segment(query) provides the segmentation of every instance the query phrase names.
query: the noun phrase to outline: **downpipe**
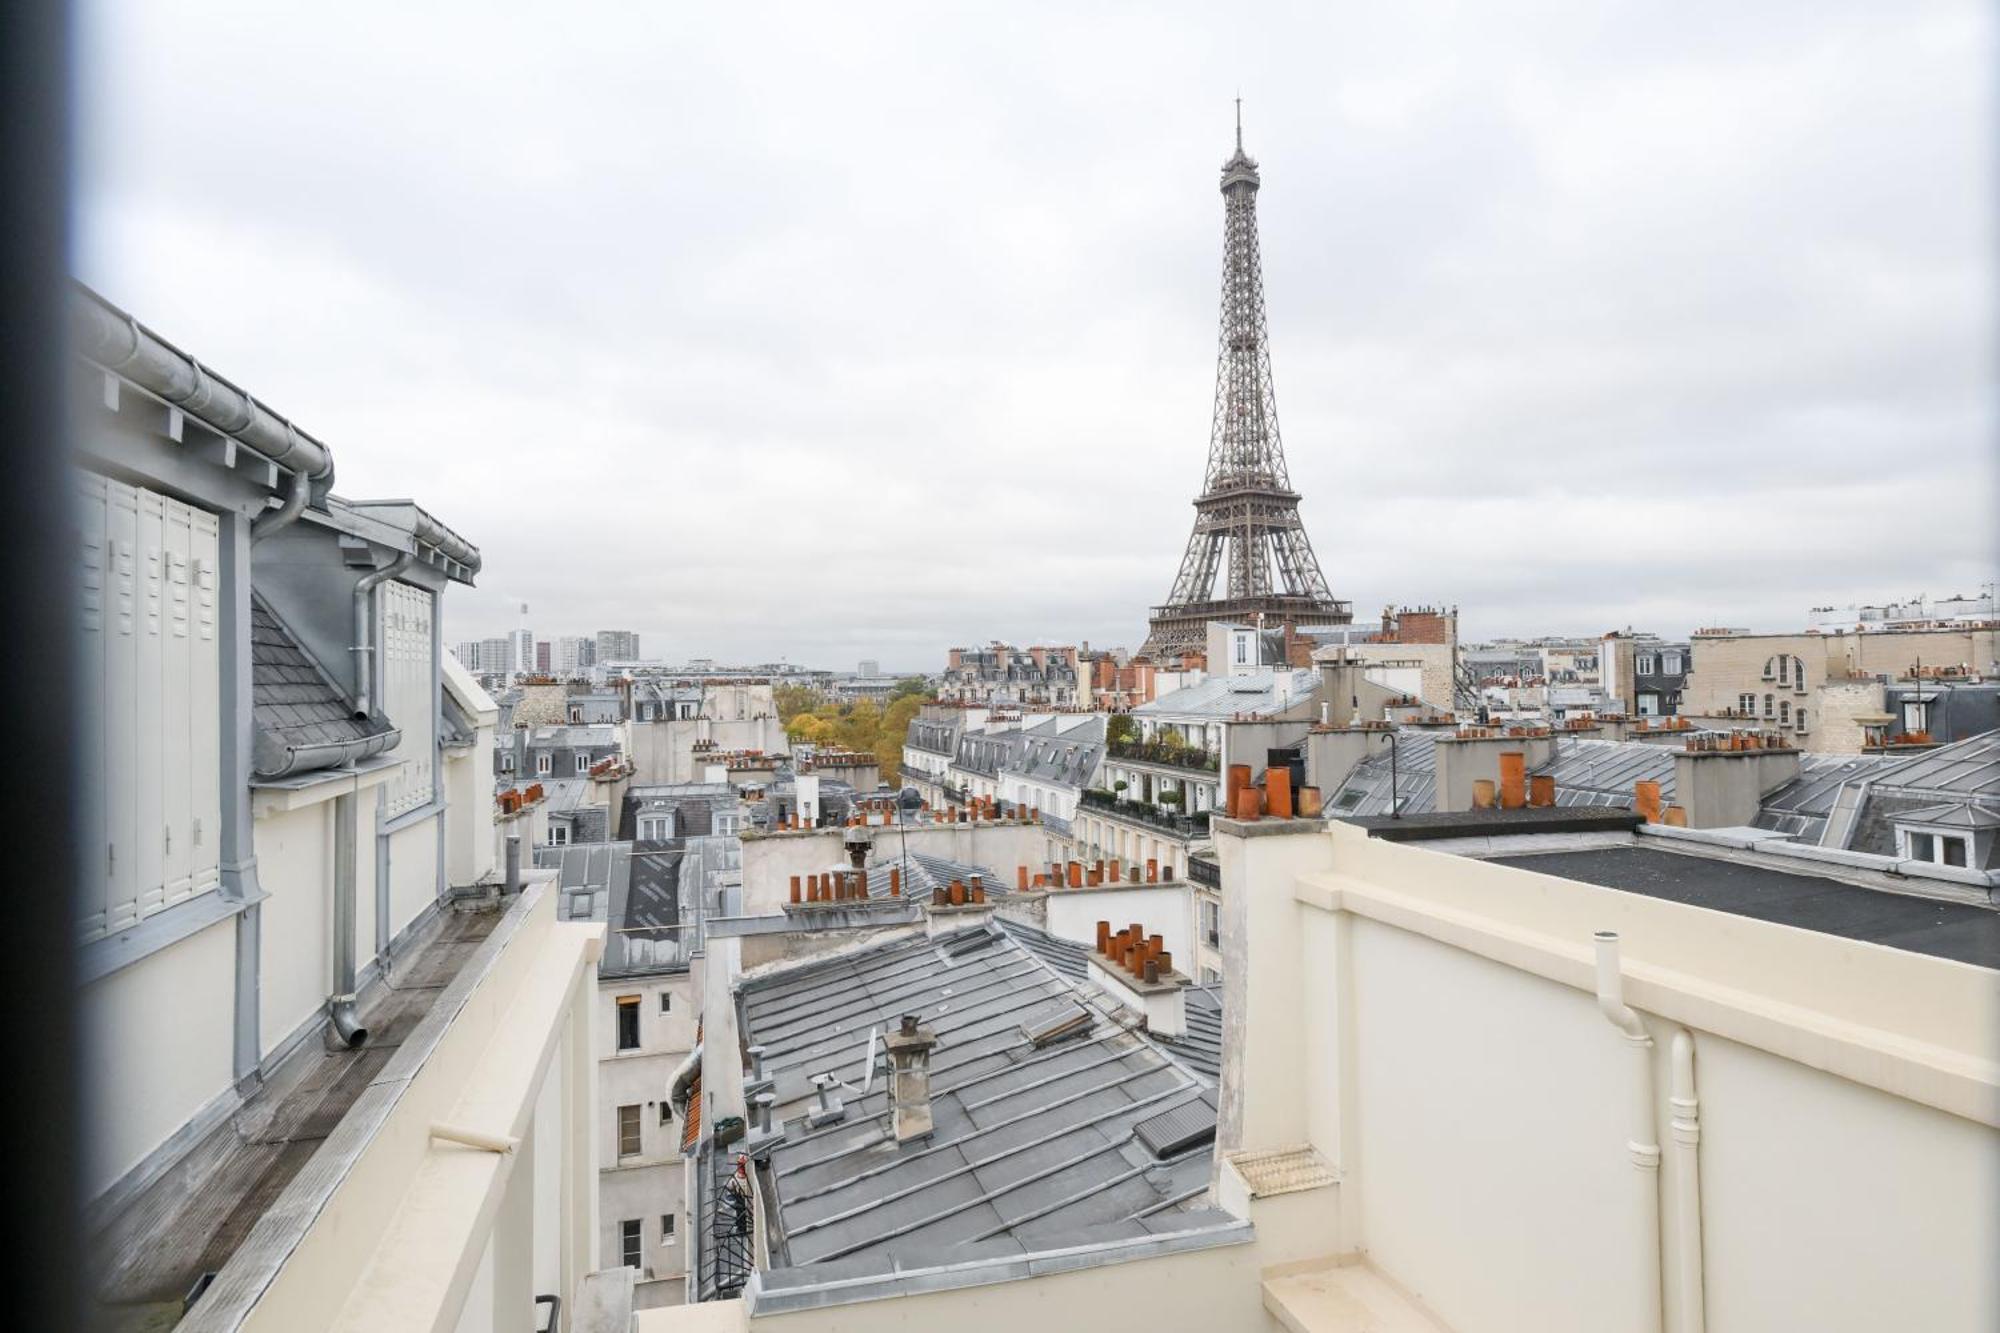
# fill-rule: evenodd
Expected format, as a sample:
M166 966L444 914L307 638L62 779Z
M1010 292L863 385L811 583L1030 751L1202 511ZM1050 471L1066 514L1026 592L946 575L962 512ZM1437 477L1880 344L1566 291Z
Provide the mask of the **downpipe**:
M1624 1002L1618 936L1614 931L1595 932L1596 996L1601 1013L1619 1032L1631 1054L1627 1152L1636 1177L1632 1194L1633 1220L1641 1237L1645 1261L1636 1286L1633 1317L1629 1327L1639 1333L1658 1333L1662 1326L1662 1297L1659 1169L1661 1156L1654 1111L1653 1041L1639 1015Z
M1676 1029L1671 1040L1670 1126L1676 1149L1673 1162L1676 1209L1676 1266L1675 1281L1679 1333L1705 1333L1705 1278L1702 1242L1702 1213L1699 1174L1699 1107L1695 1081L1693 1037L1686 1029Z
M251 540L253 544L260 542L297 520L309 499L312 481L309 475L302 470L293 472L290 490L281 506L260 512L251 520Z
M333 930L334 993L327 999L327 1045L333 1049L355 1049L367 1042L368 1030L361 1022L357 1011L356 960L357 795L350 791L335 798L335 868Z

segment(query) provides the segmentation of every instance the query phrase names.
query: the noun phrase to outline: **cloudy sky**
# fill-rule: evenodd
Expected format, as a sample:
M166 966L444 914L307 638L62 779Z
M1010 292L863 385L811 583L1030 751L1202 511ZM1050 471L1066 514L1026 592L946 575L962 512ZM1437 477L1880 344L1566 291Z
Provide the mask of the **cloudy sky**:
M1368 616L1387 603L1457 603L1466 635L1799 624L1810 605L1975 589L1996 567L1993 52L1990 6L1970 0L1332 5L617 5L158 3L85 0L80 34L77 275L334 446L342 494L415 497L484 549L481 587L446 599L451 638L501 632L526 600L540 636L631 626L653 654L934 667L948 644L993 638L1136 645L1179 564L1207 447L1230 99L1244 96L1247 146L1262 164L1261 226L1280 415L1294 483L1329 582Z

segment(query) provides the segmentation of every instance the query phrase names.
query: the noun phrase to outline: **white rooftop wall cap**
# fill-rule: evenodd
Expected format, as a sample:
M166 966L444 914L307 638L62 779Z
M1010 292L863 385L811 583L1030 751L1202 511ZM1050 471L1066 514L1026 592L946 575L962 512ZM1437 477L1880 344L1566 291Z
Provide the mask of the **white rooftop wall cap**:
M71 325L77 351L88 361L133 383L278 466L310 477L314 502L323 502L335 476L330 448L257 402L250 394L202 367L195 358L173 346L84 284L72 282Z

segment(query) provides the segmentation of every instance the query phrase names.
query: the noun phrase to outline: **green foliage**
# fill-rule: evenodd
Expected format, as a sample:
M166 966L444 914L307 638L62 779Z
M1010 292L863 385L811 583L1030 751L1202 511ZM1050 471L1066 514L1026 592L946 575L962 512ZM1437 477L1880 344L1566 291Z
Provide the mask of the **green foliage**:
M1164 729L1155 737L1155 743L1168 753L1178 753L1184 751L1188 748L1188 743L1185 738L1178 730Z
M899 781L902 746L909 724L928 700L922 678L911 677L899 682L885 706L866 699L843 704L805 686L787 685L777 687L773 692L788 738L793 741L869 753L877 758L883 780L893 785Z
M1159 793L1157 803L1163 806L1179 807L1183 804L1184 794L1179 790L1166 790Z
M1113 782L1113 791L1118 792L1122 792L1128 789L1129 784L1126 780L1120 779Z
M1124 714L1115 714L1107 722L1107 740L1113 743L1129 742L1137 739L1139 731L1137 723L1131 716Z

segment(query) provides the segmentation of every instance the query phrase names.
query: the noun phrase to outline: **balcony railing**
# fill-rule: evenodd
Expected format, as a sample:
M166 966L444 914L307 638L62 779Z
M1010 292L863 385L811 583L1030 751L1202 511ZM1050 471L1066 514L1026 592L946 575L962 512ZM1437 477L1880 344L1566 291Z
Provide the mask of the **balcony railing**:
M1202 838L1208 836L1210 815L1206 811L1184 814L1141 802L1121 800L1113 793L1095 789L1086 789L1079 798L1083 805L1121 819L1155 828L1181 839Z
M1169 746L1156 741L1141 741L1122 740L1109 742L1106 753L1112 758L1208 773L1219 772L1219 757L1199 748Z
M1220 871L1218 864L1203 857L1195 856L1189 858L1187 865L1187 875L1192 882L1208 887L1220 890L1221 886Z

